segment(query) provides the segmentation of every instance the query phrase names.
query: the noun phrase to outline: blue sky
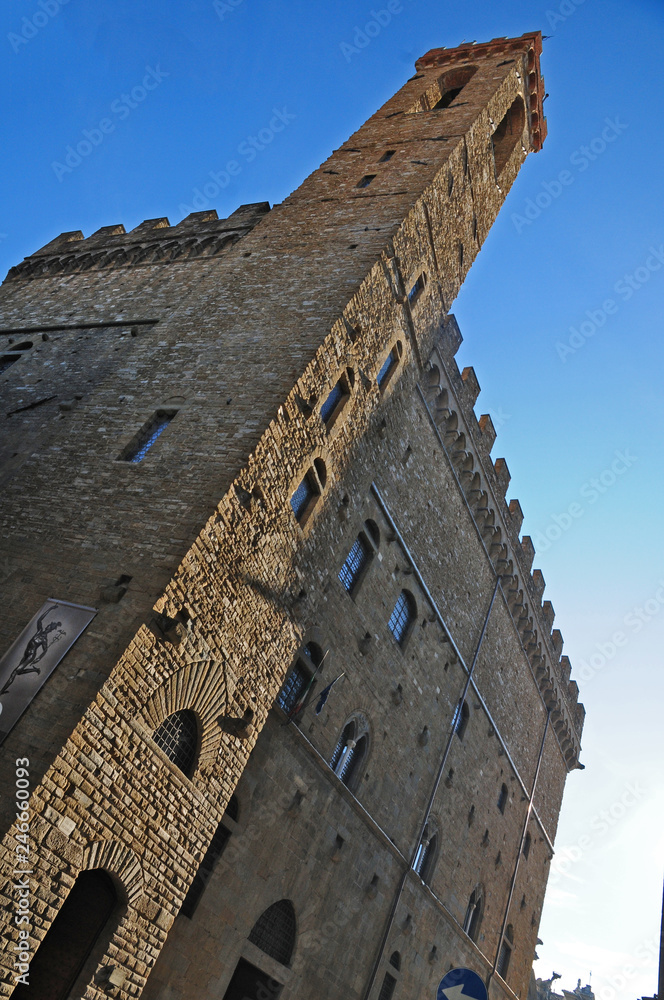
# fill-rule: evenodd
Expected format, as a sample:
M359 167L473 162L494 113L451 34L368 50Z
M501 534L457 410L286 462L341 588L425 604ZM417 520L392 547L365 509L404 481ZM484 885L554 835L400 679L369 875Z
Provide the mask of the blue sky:
M3 7L1 36L4 139L0 249L2 273L62 231L122 223L129 229L147 218L168 216L173 224L192 208L215 207L223 217L245 201L279 202L412 74L414 59L433 47L542 29L549 135L542 152L528 159L454 307L465 340L458 363L474 365L483 389L476 408L491 413L499 430L493 456L505 455L513 475L509 495L520 498L541 566L588 713L582 757L588 769L570 775L557 842L558 853L543 915L538 975L561 972L566 989L591 973L599 1000L652 994L656 987L655 959L646 960L658 933L663 871L661 733L664 572L660 528L664 272L663 137L658 115L663 89L664 4L660 1L558 0L463 3L392 0L390 21L362 47L354 42L381 3L238 0L219 1L84 0L27 0ZM66 152L84 139L91 148L80 160ZM283 129L270 130L276 109L282 115Z

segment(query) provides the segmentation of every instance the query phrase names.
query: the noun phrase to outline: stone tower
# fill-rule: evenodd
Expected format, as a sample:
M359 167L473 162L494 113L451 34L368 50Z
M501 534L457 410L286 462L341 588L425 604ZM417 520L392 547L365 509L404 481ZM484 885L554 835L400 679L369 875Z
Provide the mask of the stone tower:
M449 308L527 153L545 138L539 33L424 55L413 78L281 205L248 204L223 221L214 212L196 213L171 228L167 219L147 220L127 235L122 225L61 235L8 273L0 301L5 429L2 458L4 604L0 701L4 950L1 994L44 998L221 997L416 997L433 990L450 967L468 965L487 982L491 997L525 995L565 777L577 765L583 712L539 573L516 500L506 503L507 464L490 458L495 432L488 417L473 413L479 387L472 368L459 372L453 357L462 339Z

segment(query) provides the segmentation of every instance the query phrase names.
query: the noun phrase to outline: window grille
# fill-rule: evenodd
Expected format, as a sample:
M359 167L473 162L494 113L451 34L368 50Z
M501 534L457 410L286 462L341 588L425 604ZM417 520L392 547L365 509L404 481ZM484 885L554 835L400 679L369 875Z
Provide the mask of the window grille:
M413 598L408 592L402 591L398 598L392 613L388 622L388 626L399 646L404 644L411 626L415 617L415 610Z
M397 360L394 349L389 355L377 374L377 381L379 388L383 388L397 363Z
M296 928L295 913L291 902L285 898L269 906L259 918L250 932L248 939L267 955L283 965L289 965L295 942Z
M158 411L141 430L132 443L121 457L122 460L136 464L142 461L176 414L176 411Z
M339 380L330 393L321 407L320 412L321 418L325 424L331 419L337 407L342 400L345 394L342 380Z
M297 705L308 684L311 679L312 675L300 659L298 659L291 670L277 699L279 705L285 713L290 715Z
M346 590L350 593L357 584L362 573L370 561L372 553L370 547L360 534L353 545L338 575L341 582Z
M184 710L175 713L166 718L153 734L153 740L173 763L187 776L191 774L196 756L198 740L198 733L196 719L194 713L188 710Z
M501 813L504 813L506 806L508 798L508 791L507 787L504 783L501 787L499 798L497 804L498 808Z
M512 953L513 937L512 925L508 925L501 946L497 966L497 971L501 978L506 979Z
M379 995L378 1000L392 1000L393 995L398 981L388 972L386 972L383 981Z
M306 476L297 488L291 498L291 505L297 521L301 520L310 502L315 495L314 491Z

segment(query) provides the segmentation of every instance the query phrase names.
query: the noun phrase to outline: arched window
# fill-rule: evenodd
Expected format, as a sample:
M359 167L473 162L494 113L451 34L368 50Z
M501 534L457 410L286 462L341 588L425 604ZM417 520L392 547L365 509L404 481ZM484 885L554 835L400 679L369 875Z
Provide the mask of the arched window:
M249 934L249 941L272 959L284 966L290 965L295 942L296 930L296 919L292 903L285 898L271 905L259 918ZM238 962L224 996L225 1000L277 1000L284 985L242 957Z
M205 889L210 879L215 865L225 849L238 819L239 809L237 798L234 794L229 802L225 813L202 860L181 907L180 914L191 919L199 903Z
M309 701L309 697L313 692L316 682L313 678L320 667L324 658L323 650L315 643L311 642L306 644L304 648L298 655L289 673L277 699L277 703L291 719L295 719Z
M360 532L350 550L338 575L340 581L348 593L354 596L379 546L380 537L378 528L374 521L368 519L364 525L365 530Z
M423 882L429 883L433 874L437 858L438 848L438 834L433 824L430 821L426 826L413 863L413 868L420 876Z
M497 804L499 811L504 814L506 806L508 799L508 789L505 783L501 784L501 788Z
M463 929L473 941L477 941L483 913L483 894L480 887L476 887L470 897L463 923Z
M517 144L521 139L525 124L525 106L521 97L517 96L493 134L492 139L492 145L494 157L496 178L500 175Z
M407 639L415 620L417 612L416 604L413 596L409 591L403 590L400 594L388 622L388 626L398 644L403 647Z
M195 714L189 710L181 710L167 717L153 734L153 740L172 762L176 766L189 778L193 774L198 748L198 727Z
M330 762L330 766L343 783L352 791L356 789L362 775L363 766L368 752L368 730L356 719L352 719L344 727L337 743Z
M282 899L268 907L255 923L248 937L249 941L274 960L285 966L289 966L295 945L296 929L296 919L293 905L289 899Z
M399 952L397 950L390 955L389 964L397 970L399 971L401 966L401 957Z
M30 963L29 974L29 987L19 983L11 996L25 1000L38 997L53 1000L66 1000L95 945L100 939L119 901L113 882L107 873L100 868L81 872ZM84 988L77 995L82 995Z
M470 716L470 710L465 700L462 705L458 703L455 713L453 723L454 731L460 740L463 740Z
M499 975L505 980L507 975L514 945L513 936L513 926L508 924L501 946L497 966L496 968Z

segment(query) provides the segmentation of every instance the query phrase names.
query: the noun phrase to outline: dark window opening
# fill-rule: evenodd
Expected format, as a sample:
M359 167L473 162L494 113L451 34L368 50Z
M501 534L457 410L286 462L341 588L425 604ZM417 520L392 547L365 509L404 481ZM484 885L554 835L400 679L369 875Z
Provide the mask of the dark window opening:
M395 154L396 150L387 150L379 160L380 163L388 162Z
M244 959L240 959L236 967L223 999L226 1000L277 1000L283 988L282 984L272 978Z
M0 374L4 373L11 366L20 359L21 355L19 354L8 354L0 357Z
M523 851L524 857L527 859L529 855L532 841L531 836L528 832L524 840Z
M401 957L399 952L396 951L391 954L389 961L389 964L395 968L396 970L400 970L401 964Z
M433 107L432 110L440 110L448 108L453 101L460 93L463 88L460 86L455 88L448 90Z
M514 101L498 126L492 136L492 145L494 156L496 178L500 175L521 138L525 124L525 107L522 99L519 95Z
M359 188L365 188L369 186L372 182L375 179L376 175L365 175L360 181L357 186Z
M267 955L283 965L288 966L290 962L295 943L296 929L296 921L294 909L290 900L283 899L276 902L266 909L256 922L247 939L254 944Z
M508 799L508 790L506 785L502 784L497 804L498 808L501 813L504 813Z
M219 825L205 854L184 900L180 911L181 915L191 919L198 905L211 876L216 863L223 853L232 833L224 823L228 819L236 821L238 816L238 805L236 796L232 796L223 819Z
M400 646L404 645L415 620L417 611L415 601L413 597L409 592L404 590L399 596L392 613L388 622L388 627L392 633L396 641Z
M189 710L182 710L167 717L153 734L153 740L166 755L172 763L176 766L189 778L193 772L198 749L198 727L195 714Z
M392 1000L397 983L397 981L390 973L386 972L383 981L378 998L378 1000Z
M87 959L101 935L118 903L118 896L110 877L101 869L84 870L77 879L30 963L28 987L19 983L11 996L26 1000L37 997L41 1000L66 1000L84 966Z
M176 416L177 410L158 410L151 419L147 422L120 456L120 460L135 463L141 462L172 420Z

